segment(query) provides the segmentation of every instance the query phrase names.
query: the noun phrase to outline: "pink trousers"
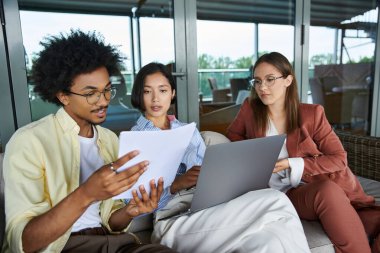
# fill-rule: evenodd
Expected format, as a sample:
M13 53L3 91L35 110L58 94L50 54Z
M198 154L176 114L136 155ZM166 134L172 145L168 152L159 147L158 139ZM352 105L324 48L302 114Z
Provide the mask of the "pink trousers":
M375 244L379 243L380 221L380 208L376 207L370 208L365 208L357 210L351 205L350 201L344 191L334 182L327 180L309 183L290 190L286 193L295 207L301 219L310 220L319 220L334 246L337 253L370 253L371 249L369 243L368 238L378 238ZM372 251L377 253L379 249L373 247Z

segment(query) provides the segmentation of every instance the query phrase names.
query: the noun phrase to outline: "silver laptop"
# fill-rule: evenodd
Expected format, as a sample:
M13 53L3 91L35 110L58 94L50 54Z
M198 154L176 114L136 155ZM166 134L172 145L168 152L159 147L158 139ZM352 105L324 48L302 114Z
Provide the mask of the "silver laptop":
M268 188L268 184L280 152L286 137L285 135L279 135L266 137L209 146L206 150L200 173L191 205L190 212L194 212L229 201L250 191Z
M268 188L268 184L280 152L286 138L285 134L267 137L214 145L207 147L193 197L190 209L184 212L172 214L159 218L161 220L193 213L231 200L250 191Z

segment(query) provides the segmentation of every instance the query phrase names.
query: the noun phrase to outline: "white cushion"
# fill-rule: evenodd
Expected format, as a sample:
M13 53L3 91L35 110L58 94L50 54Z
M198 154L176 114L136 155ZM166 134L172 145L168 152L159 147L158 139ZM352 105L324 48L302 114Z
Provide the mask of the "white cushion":
M375 197L375 200L378 205L380 205L380 182L370 179L358 176L357 177L364 190L367 194Z
M217 132L209 131L203 131L202 130L201 135L207 147L208 146L218 144L227 143L231 141L225 136L224 135Z
M310 248L312 253L334 253L335 251L333 245L329 239L319 221L311 221L301 220L303 227L307 240L309 247Z

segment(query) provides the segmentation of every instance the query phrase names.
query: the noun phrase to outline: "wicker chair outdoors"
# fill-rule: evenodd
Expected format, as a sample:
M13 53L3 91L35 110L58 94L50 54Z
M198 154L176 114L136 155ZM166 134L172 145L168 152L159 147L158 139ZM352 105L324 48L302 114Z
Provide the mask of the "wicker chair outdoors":
M212 95L213 102L227 102L231 101L231 92L230 88L222 88L220 89L217 84L217 82L215 78L208 78L208 80L210 87Z
M351 123L352 100L356 93L350 92L332 92L330 87L325 88L320 78L310 78L309 81L312 98L314 104L320 104L324 107L327 119L332 124L343 129L345 125L349 126Z
M231 78L230 81L231 93L232 97L232 101L236 101L237 98L240 90L248 90L249 86L249 82L247 78Z

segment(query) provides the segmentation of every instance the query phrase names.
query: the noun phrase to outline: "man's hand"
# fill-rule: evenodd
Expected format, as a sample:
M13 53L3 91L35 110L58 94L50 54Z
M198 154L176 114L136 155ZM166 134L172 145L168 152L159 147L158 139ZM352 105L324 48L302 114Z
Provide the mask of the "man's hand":
M138 187L141 194L141 200L138 196L136 190L132 191L133 198L128 204L128 205L114 212L111 216L109 220L109 225L113 231L121 231L126 228L133 218L141 214L145 213L149 213L153 211L157 208L159 200L163 191L163 183L164 183L162 178L160 178L156 187L154 180L150 181L151 192L149 197L143 186Z
M194 166L190 169L184 174L176 178L172 184L170 188L170 192L173 194L181 190L190 188L196 185L197 181L200 171L201 167L199 166Z
M273 173L276 173L286 169L290 168L290 165L288 159L281 159L276 162L275 167L273 171Z
M137 190L133 190L132 192L133 198L128 204L125 208L126 208L126 212L129 217L135 217L141 214L154 212L153 211L158 207L158 203L160 198L163 191L163 178L161 177L158 181L157 187L156 187L154 179L150 181L150 185L151 191L149 197L143 185L139 185L139 190L141 194L141 199L138 197Z
M117 169L133 158L140 153L137 151L132 151L110 164L104 165L90 176L86 182L81 185L86 196L90 203L97 201L108 199L121 193L127 190L133 186L137 181L140 176L146 171L148 165L148 161L143 161L132 166L128 168L121 172L117 172Z

